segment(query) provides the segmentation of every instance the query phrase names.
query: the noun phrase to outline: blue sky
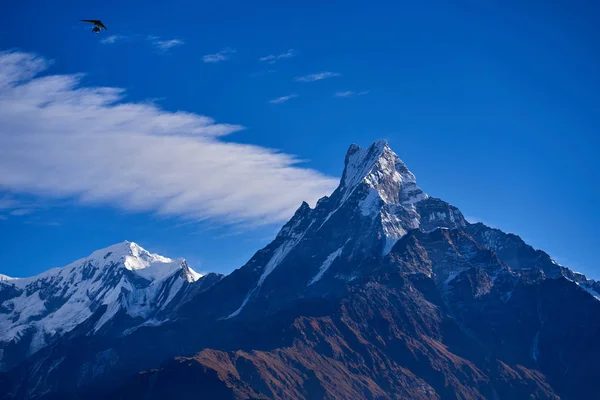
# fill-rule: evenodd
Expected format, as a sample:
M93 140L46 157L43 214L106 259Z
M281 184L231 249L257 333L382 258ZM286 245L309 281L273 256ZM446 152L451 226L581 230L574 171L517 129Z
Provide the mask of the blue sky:
M67 263L125 238L169 257L186 257L196 270L228 272L241 266L258 248L267 244L302 200L313 201L333 188L342 172L344 152L352 142L366 147L374 140L385 138L416 175L419 185L428 193L458 206L467 217L517 234L571 268L600 279L597 251L600 247L600 156L600 35L598 2L442 1L400 2L319 1L293 2L269 1L105 1L97 2L32 0L4 5L0 18L0 113L0 273L25 277ZM97 36L79 19L101 19L109 29Z

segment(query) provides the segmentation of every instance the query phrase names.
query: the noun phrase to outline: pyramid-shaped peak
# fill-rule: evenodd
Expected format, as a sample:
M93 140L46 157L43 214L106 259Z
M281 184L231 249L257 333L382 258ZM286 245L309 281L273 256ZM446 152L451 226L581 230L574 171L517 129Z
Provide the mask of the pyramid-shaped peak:
M385 150L392 151L388 144L387 140L383 139L381 140L377 140L366 149L362 149L359 145L355 144L351 144L347 152L345 160L345 164L347 165L350 159L354 156L366 152L371 152L374 156L381 155Z
M379 140L364 149L355 144L351 145L348 150L345 161L345 166L341 181L340 188L348 196L359 184L365 184L379 192L380 196L385 202L402 203L413 203L427 197L416 184L416 178L401 159L392 150L386 140Z

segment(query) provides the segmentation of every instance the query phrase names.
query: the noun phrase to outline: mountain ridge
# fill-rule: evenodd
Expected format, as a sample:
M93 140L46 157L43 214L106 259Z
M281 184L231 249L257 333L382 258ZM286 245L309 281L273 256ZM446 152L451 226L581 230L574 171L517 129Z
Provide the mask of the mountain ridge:
M63 267L53 268L31 277L6 279L0 282L0 326L2 330L0 337L0 366L10 365L16 361L6 361L11 358L17 361L33 354L60 336L76 329L95 314L102 313L89 333L97 333L118 313L124 309L133 320L138 317L147 318L165 309L188 284L196 282L204 276L196 272L182 259L176 260L150 253L132 241L124 241L96 251ZM24 343L29 343L25 350L9 355L15 347L23 347ZM103 314L100 310L105 307Z
M549 255L528 245L518 236L466 220L459 209L420 190L415 177L384 140L363 149L356 145L349 146L339 188L319 200L313 209L304 201L270 244L257 251L246 264L224 277L205 275L182 294L161 323L154 326L149 318L136 320L136 324L115 323L111 329L90 336L74 334L57 340L0 376L0 385L7 399L34 398L46 394L60 398L161 398L159 394L174 393L181 398L197 398L197 388L188 382L203 382L205 390L218 398L349 398L578 399L599 391L600 374L593 368L600 353L596 338L600 331L599 284L556 263ZM88 322L93 327L99 320L97 315ZM126 314L115 314L115 321Z

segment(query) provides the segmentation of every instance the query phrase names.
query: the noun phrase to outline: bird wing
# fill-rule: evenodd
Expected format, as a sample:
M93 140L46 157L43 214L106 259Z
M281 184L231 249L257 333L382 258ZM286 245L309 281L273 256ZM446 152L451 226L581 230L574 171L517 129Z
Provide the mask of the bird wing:
M106 30L107 30L106 26L99 20L81 20L82 22L86 22L91 23L95 25L99 26Z

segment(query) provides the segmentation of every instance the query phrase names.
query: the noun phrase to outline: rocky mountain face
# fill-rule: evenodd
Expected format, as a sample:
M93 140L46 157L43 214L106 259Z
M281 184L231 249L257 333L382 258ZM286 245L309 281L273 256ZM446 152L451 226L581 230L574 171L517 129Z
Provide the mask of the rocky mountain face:
M595 398L600 388L600 372L594 363L600 356L600 319L599 284L554 262L546 253L532 248L515 235L482 225L468 223L456 207L426 194L417 186L415 177L383 140L364 150L353 144L349 149L339 187L312 208L304 202L271 243L259 251L243 266L225 277L191 279L182 264L175 276L183 283L172 300L158 294L130 295L137 291L120 289L121 299L112 303L95 296L102 305L68 331L0 373L0 398L13 399L39 398L192 399L569 399ZM23 283L0 282L7 299L22 298ZM107 278L106 285L114 291L123 279ZM30 326L35 319L19 317L15 320ZM138 289L145 293L154 281ZM138 298L155 299L142 305Z
M189 267L184 260L174 260L150 253L134 243L127 241L98 251L65 267L47 271L35 277L18 279L5 276L0 283L0 370L7 370L43 348L52 344L67 334L90 335L125 334L142 326L159 325L165 321L193 286L200 286L204 280L215 281L215 276L202 276Z

